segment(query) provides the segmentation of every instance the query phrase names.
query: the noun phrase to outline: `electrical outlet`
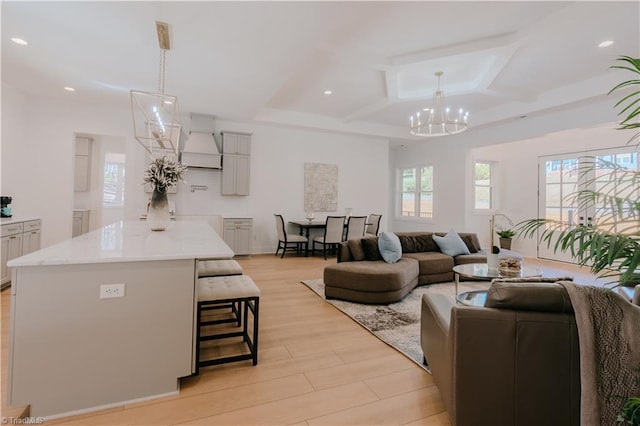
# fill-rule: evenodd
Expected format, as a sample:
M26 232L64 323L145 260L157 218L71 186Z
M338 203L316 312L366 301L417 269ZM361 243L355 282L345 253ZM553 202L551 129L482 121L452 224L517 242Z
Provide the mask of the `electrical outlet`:
M100 299L111 298L115 298L124 297L125 289L125 283L119 283L117 284L106 284L100 286Z

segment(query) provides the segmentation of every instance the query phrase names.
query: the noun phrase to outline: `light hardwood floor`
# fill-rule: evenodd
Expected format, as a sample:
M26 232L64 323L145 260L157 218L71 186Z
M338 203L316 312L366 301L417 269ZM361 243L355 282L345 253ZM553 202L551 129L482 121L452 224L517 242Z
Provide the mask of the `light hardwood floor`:
M257 424L299 425L380 424L417 425L449 425L448 416L430 374L392 348L388 346L301 284L300 280L321 278L324 266L335 261L286 255L284 260L269 254L238 259L246 274L251 276L261 289L259 345L259 363L255 367L248 361L204 368L198 377L182 379L180 395L111 409L84 415L47 421L47 424L90 425ZM2 416L18 416L25 407L6 407L6 393L10 292L6 289L2 294ZM526 259L527 265L543 268L546 276L571 275L584 284L596 282L588 271L565 264Z

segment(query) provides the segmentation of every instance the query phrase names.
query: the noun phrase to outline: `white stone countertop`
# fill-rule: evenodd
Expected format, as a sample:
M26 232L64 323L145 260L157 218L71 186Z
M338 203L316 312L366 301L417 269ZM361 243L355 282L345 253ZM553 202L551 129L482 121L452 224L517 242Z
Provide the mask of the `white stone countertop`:
M212 258L222 259L234 257L233 251L205 221L172 221L165 231L151 231L145 221L125 221L115 223L98 230L93 231L12 260L6 266L13 267L48 265L63 265L101 263Z

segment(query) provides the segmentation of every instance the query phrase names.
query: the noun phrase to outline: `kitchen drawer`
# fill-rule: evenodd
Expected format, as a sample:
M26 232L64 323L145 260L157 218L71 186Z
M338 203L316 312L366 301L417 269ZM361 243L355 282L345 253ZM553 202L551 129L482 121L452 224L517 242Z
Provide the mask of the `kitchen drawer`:
M41 220L30 220L32 221L28 221L24 222L24 227L23 231L26 232L38 230L41 228Z
M228 219L224 218L223 223L224 227L232 227L247 226L251 226L252 224L252 219L250 218L238 218Z
M1 237L3 237L11 235L19 234L23 232L23 224L22 222L20 223L2 225L1 233Z

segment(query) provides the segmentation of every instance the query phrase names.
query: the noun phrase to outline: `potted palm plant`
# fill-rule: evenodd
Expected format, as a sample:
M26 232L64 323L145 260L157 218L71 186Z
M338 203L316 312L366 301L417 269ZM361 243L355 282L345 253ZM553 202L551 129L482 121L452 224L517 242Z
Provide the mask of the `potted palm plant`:
M596 206L596 213L589 226L571 226L557 221L546 219L534 219L523 221L516 225L516 230L525 237L533 237L537 234L541 241L553 247L554 251L568 252L581 265L588 265L593 273L602 277L613 277L615 285L634 286L640 284L640 171L627 169L619 165L596 158L592 158L581 166L579 172L584 176L594 176L593 170L601 171L597 178L585 178L586 188L568 195L579 208L589 205ZM632 72L635 78L623 82L615 86L609 93L624 88L632 88L631 92L618 101L614 106L622 108L618 115L622 115L619 130L640 129L640 59L626 56L617 57L619 64L611 67ZM640 395L625 395L625 401L617 420L621 423L640 426ZM634 143L640 138L640 132L636 132L628 142ZM596 184L595 179L599 180L597 186L588 184Z
M593 157L579 166L578 172L586 183L585 188L596 188L594 179L598 180L598 189L583 189L567 195L568 199L580 208L588 205L597 206L595 216L592 221L593 226L569 226L565 223L548 219L533 219L520 222L515 230L525 237L535 237L538 233L541 241L553 246L554 251L569 252L580 265L589 265L593 273L605 277L614 277L618 284L631 285L640 283L640 194L638 190L640 186L640 171L627 169L615 163ZM622 88L631 87L636 89L616 103L616 107L623 106L621 114L627 114L620 123L619 129L633 129L640 128L640 79L636 78L618 84L609 93ZM623 56L617 59L624 64L611 67L631 71L640 77L640 59ZM596 168L602 172L596 177L588 178ZM640 131L630 139L630 143L638 139Z

